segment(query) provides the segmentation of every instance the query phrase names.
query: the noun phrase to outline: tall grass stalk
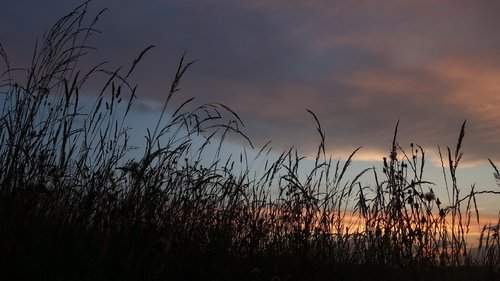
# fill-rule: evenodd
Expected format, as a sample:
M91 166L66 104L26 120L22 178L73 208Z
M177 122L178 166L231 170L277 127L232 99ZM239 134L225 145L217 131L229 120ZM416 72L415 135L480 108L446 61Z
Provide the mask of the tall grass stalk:
M465 121L461 128L455 152L448 148L447 165L441 156L448 195L447 202L437 197L424 176L425 150L415 143L405 150L397 141L398 121L388 156L382 159L382 172L370 167L356 173L348 171L359 147L344 162L334 161L325 151L325 134L317 116L311 111L319 136L319 143L312 170L304 170L306 158L295 148L284 151L274 160L270 155L272 148L267 144L258 151L256 159L249 159L245 149L238 155L225 155L222 151L227 136L236 134L252 144L242 130L243 124L239 116L228 107L218 103L197 105L191 97L173 108L172 103L181 81L193 62L185 63L185 55L181 60L153 132L147 132L143 156L133 160L127 118L133 108L138 89L130 80L130 75L152 46L146 47L128 69L109 70L104 63L83 71L78 65L91 49L87 44L89 38L100 31L95 28L102 11L88 21L88 1L57 22L36 47L30 67L22 70L12 68L4 48L0 44L0 55L4 64L0 80L3 107L0 122L0 264L2 275L17 278L108 280L189 280L207 278L232 279L269 279L273 276L319 278L343 275L343 270L362 265L361 273L371 274L369 268L389 266L405 268L445 268L459 266L478 266L493 270L500 265L498 226L483 226L479 247L473 251L465 244L472 219L480 221L476 197L485 194L500 194L496 191L478 191L473 185L469 192L462 193L456 176L458 165L463 155L462 144L465 133ZM89 82L98 76L106 79L89 112L82 105L80 96ZM265 163L261 171L252 171L250 163L259 160ZM373 185L363 185L360 179L373 174ZM499 171L490 160L498 180ZM25 79L18 80L19 73L27 74ZM405 269L395 273L405 277Z

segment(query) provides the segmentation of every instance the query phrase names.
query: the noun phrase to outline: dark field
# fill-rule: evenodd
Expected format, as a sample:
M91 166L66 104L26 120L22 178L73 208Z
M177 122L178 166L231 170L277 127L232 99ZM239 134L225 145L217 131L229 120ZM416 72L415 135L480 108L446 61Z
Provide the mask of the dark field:
M397 125L393 136L388 136L392 149L383 162L382 173L369 168L348 179L348 170L356 151L345 162L334 162L324 149L325 140L319 119L310 111L318 131L318 151L312 170L302 171L304 159L295 148L285 151L275 159L270 157L271 147L263 146L255 159L249 159L245 151L238 155L224 155L225 139L237 137L252 145L242 129L243 124L236 112L221 104L195 104L193 100L180 97L179 86L191 63L182 58L154 130L147 133L139 160L132 160L131 154L138 152L129 145L130 130L127 126L127 117L134 104L137 88L130 80L130 74L150 48L146 48L130 66L114 70L106 69L104 64L83 70L78 66L90 50L86 40L96 32L97 19L88 18L86 3L58 21L38 43L31 66L23 70L11 68L7 55L1 47L0 91L3 105L0 122L0 279L5 280L500 280L500 242L497 227L484 226L479 247L472 250L466 243L470 224L480 223L476 195L499 196L499 191L460 190L455 175L462 156L462 143L465 133L465 121L460 129L456 146L442 151L443 175L448 179L446 189L452 201L444 203L429 189L424 175L425 149L414 143L405 149L397 143ZM79 95L93 79L104 80L93 107L83 109ZM373 185L365 186L358 179L363 175L373 175ZM264 163L260 171L253 171L248 164L258 160ZM490 161L495 176L500 176L494 163Z

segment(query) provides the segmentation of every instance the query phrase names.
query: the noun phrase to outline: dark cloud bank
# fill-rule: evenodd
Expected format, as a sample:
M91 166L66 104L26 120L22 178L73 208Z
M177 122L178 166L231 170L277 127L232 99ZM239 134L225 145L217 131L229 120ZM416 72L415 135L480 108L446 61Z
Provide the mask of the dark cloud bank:
M318 140L313 119L306 112L306 108L316 112L326 132L329 150L345 156L359 145L365 147L360 159L372 160L388 152L395 123L400 120L400 138L402 146L414 141L430 149L455 145L461 123L468 119L465 144L466 160L472 164L488 157L500 161L500 31L499 3L492 1L376 1L305 1L150 1L146 2L107 0L91 3L91 10L96 12L101 8L109 8L99 25L103 33L95 37L93 43L100 50L91 56L96 60L110 60L112 65L127 64L146 46L153 44L157 46L144 60L135 77L140 85L140 97L159 101L163 99L179 58L184 51L188 51L188 57L199 60L190 71L182 87L184 95L197 97L200 102L222 102L238 112L247 125L247 133L257 144L272 140L275 147L285 148L295 144L305 152L315 152ZM0 20L0 40L14 62L28 63L35 35L39 35L58 18L77 5L78 1L26 1L3 3L4 16Z

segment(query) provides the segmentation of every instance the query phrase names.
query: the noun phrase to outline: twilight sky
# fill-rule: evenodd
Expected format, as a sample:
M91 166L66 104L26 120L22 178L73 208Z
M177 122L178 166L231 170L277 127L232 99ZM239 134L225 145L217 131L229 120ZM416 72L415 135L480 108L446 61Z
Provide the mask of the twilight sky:
M103 34L96 34L91 44L99 49L89 55L96 61L110 60L110 66L129 65L142 49L151 44L158 46L148 53L133 78L139 85L140 110L135 112L137 118L149 111L160 110L155 105L163 101L179 59L184 51L188 51L188 59L200 59L189 71L181 86L183 95L197 98L198 102L221 102L235 110L245 122L247 135L259 146L270 140L277 151L295 144L305 153L315 152L318 141L314 121L304 109L315 111L327 134L327 150L343 158L359 146L364 146L356 160L379 160L388 153L395 124L400 119L400 144L407 148L411 141L420 144L431 153L437 147L455 146L461 123L467 118L464 165L484 165L487 156L500 163L500 16L500 2L495 0L393 1L259 0L244 1L232 0L159 0L143 1L121 0L102 0L91 3L90 15L103 8L110 8L100 19L98 26ZM0 39L14 66L26 66L29 61L34 41L59 18L76 6L81 1L29 0L4 1L0 21Z

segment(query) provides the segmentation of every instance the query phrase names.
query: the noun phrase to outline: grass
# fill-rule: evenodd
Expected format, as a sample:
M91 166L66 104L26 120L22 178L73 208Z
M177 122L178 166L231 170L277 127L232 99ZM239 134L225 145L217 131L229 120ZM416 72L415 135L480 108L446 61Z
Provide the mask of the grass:
M140 159L132 161L127 117L133 107L137 89L129 80L136 66L151 47L144 49L128 69L108 70L103 63L87 70L80 69L79 64L88 54L87 39L99 31L95 27L101 14L89 19L87 12L87 1L55 24L38 44L30 67L22 70L11 68L7 55L0 44L4 68L0 80L3 107L0 122L0 273L5 279L50 280L353 280L375 279L386 280L462 280L499 278L500 242L497 228L484 225L478 249L470 249L466 243L470 224L480 220L476 197L484 194L499 195L498 191L461 191L455 174L463 154L462 147L466 122L462 125L455 149L447 148L441 155L448 199L437 198L424 178L425 150L415 143L406 150L397 143L397 125L393 136L391 153L383 160L383 172L368 168L349 179L347 172L357 150L353 152L345 163L335 162L325 152L325 137L320 122L313 112L309 111L317 125L319 143L313 169L306 172L301 168L305 160L294 148L283 152L273 161L269 155L271 148L265 145L256 156L266 164L259 172L251 170L246 152L228 158L221 154L226 137L237 134L252 144L243 131L243 122L235 112L221 104L195 105L192 98L173 108L181 80L192 63L182 58L154 130L145 136L144 153ZM92 108L86 112L81 104L80 94L89 81L104 77L105 81ZM365 187L359 180L361 176L373 174L373 184ZM500 174L494 163L490 160L496 176Z

